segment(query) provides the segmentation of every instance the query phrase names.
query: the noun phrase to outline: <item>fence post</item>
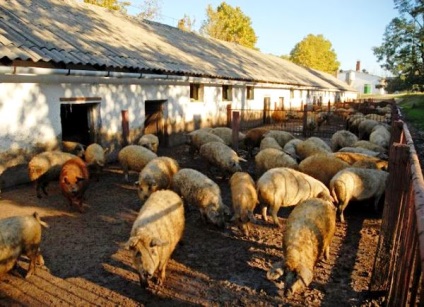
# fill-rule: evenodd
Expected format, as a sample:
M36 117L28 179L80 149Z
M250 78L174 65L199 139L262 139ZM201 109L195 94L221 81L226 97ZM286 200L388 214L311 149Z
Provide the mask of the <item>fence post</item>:
M303 137L306 137L307 135L307 118L308 106L307 104L303 106L303 127L302 131Z
M227 108L226 106L227 112L227 127L231 127L231 121L232 113L231 104L227 104Z
M122 139L123 137L122 145L125 146L129 144L129 119L128 110L123 110L121 111L122 129Z
M385 197L382 221L381 230L369 289L371 291L387 291L390 284L389 278L391 273L394 257L393 253L395 241L399 231L399 219L402 208L405 205L403 200L405 199L408 192L410 178L407 178L409 173L405 174L405 170L408 166L409 154L409 146L395 143L390 147L389 162L389 169L390 173L388 179L385 192Z
M235 111L233 112L232 113L232 143L234 151L238 152L238 145L239 139L238 139L240 127L240 113L239 111Z

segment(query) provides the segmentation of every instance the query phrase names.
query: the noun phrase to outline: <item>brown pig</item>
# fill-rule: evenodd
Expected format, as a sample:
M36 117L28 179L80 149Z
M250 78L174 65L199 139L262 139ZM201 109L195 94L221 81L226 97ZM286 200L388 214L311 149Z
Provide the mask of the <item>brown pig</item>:
M89 183L89 173L86 165L84 161L80 158L75 158L66 162L62 167L59 180L61 190L63 195L68 199L71 206L76 206L80 212L84 212L83 203L83 197Z

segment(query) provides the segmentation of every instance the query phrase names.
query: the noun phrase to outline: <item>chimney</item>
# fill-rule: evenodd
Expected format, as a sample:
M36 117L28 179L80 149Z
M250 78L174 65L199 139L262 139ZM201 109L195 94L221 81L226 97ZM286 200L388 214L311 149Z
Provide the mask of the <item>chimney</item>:
M356 71L358 71L359 73L360 69L360 62L359 59L356 63Z

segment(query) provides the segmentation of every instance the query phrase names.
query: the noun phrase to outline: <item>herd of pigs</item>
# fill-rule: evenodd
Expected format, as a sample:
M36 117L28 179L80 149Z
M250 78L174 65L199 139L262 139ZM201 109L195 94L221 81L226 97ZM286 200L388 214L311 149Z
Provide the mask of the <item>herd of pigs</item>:
M390 139L390 108L382 108L371 114L351 113L346 118L346 129L334 132L329 143L317 137L299 139L289 132L261 127L233 135L233 131L226 127L202 128L186 134L190 155L198 155L208 166L208 174L189 168L181 168L177 160L170 157L157 155L159 140L155 135L144 135L135 143L122 148L117 156L126 182L130 171L138 173L137 190L142 205L125 246L133 254L133 265L137 272L142 286L148 286L149 282L160 284L165 280L167 263L184 234L185 222L185 211L188 207L197 208L205 224L222 228L234 225L238 235L249 236L249 232L256 222L254 211L260 206L261 219L268 223L268 211L276 228L282 227L278 214L280 207L293 206L283 231L283 259L273 264L266 275L288 297L309 286L313 279L314 266L321 257L328 259L330 246L336 227L336 218L345 223L344 210L350 201L373 201L374 210L378 210L380 199L384 194L388 173L387 155ZM50 181L59 180L59 186L64 197L71 207L83 213L85 209L84 194L92 180L101 180L107 150L98 144L92 144L86 147L74 142L63 142L62 150L43 152L33 157L28 164L28 175L35 184L37 198L47 194L47 186ZM26 277L33 275L37 264L44 264L40 249L42 227L48 227L35 211L34 215L9 217L0 220L0 274L4 274L16 267L20 255L26 255L30 260ZM219 186L215 180L229 180L232 204L231 208L223 203ZM243 171L241 163L247 159L254 160L254 171ZM232 148L241 148L246 153L243 158Z

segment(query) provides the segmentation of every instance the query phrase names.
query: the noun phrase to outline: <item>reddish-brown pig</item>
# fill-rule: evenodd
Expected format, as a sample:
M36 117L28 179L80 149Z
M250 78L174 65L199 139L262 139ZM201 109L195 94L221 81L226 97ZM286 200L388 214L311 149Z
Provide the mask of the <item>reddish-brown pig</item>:
M71 206L76 206L80 212L84 212L83 203L83 197L89 183L89 173L86 165L84 161L80 158L74 158L67 161L62 167L59 180L61 190L64 196L68 199Z

